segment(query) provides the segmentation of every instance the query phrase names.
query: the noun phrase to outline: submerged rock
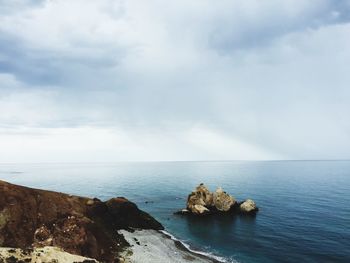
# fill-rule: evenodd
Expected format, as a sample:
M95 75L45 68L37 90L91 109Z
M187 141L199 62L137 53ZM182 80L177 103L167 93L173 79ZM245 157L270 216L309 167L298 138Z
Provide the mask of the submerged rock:
M186 205L186 209L182 209L174 214L189 215L189 214L198 215L204 215L215 214L230 213L253 214L257 212L258 210L255 203L250 199L248 199L242 203L238 203L235 198L231 195L227 193L220 187L212 194L209 190L202 182L200 185L196 187L194 191L188 196Z
M163 226L148 214L138 209L135 204L124 198L113 198L106 202L96 199L92 199L60 193L29 188L15 185L0 181L0 246L17 248L21 249L51 246L57 247L69 253L96 259L103 262L118 262L118 255L128 244L122 235L117 233L118 229L136 228L162 230Z
M181 210L180 210L174 213L174 214L181 215L188 215L193 213L187 209L183 209Z

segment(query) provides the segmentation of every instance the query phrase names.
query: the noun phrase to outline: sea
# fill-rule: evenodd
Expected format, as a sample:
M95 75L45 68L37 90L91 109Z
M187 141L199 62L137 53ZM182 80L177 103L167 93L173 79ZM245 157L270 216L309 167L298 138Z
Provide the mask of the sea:
M112 197L123 196L134 202L142 209L152 215L164 225L167 232L194 250L213 256L227 262L267 263L272 262L350 262L350 161L226 161L218 162L139 162L117 163L69 163L41 164L0 164L0 179L17 184L107 200ZM175 212L185 207L187 195L200 183L204 183L212 192L219 186L239 200L253 199L260 209L256 217L232 216L196 218L174 215Z

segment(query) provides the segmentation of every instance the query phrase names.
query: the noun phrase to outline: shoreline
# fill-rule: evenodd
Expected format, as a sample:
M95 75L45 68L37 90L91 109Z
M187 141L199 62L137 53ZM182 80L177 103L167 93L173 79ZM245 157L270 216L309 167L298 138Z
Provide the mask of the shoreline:
M131 246L127 247L123 253L123 257L126 263L159 263L168 262L179 263L183 262L204 263L222 263L229 262L222 258L200 251L192 250L190 246L179 240L169 233L163 230L158 231L156 230L134 230L131 232L124 230L119 230L118 232L123 235L125 239Z
M51 191L26 187L5 182L0 180L0 209L0 262L12 260L31 262L45 262L52 259L57 263L82 262L103 262L110 263L114 262L127 263L180 263L184 262L203 263L217 263L228 262L223 259L204 252L194 250L188 245L177 239L171 234L165 231L163 226L149 214L141 210L133 203L122 197L117 197L104 201L98 199L72 195Z
M163 234L166 238L169 238L174 241L175 245L180 249L184 251L195 255L199 257L203 257L203 258L211 260L211 262L218 263L227 263L228 261L222 257L214 255L210 253L202 252L204 251L192 249L190 245L178 239L169 232L168 232L165 230L159 230L159 232Z
M116 231L122 229L143 229L164 230L163 226L149 214L139 209L136 204L123 197L117 197L104 201L98 199L72 195L63 193L26 187L5 182L0 179L0 247L16 251L31 249L39 249L45 247L54 247L74 255L78 255L102 262L111 263L119 262L119 256L128 245L123 236ZM40 254L43 258L51 252L46 250ZM74 262L69 260L59 260L55 263Z
M0 262L14 259L31 262L47 261L53 259L56 263L73 262L84 262L159 263L167 262L172 263L190 262L197 263L223 263L228 261L214 255L193 249L187 244L176 238L168 232L164 231L164 227L150 215L140 209L133 203L122 197L117 197L104 201L97 199L26 187L5 182L0 180L0 195L4 197L0 199Z

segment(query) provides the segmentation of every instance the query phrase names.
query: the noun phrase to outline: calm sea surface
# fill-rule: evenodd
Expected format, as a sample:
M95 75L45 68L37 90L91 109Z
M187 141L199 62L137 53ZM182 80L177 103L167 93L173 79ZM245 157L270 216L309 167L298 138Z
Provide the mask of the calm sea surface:
M90 164L0 164L0 179L14 183L32 187L48 189L80 195L95 197L105 200L117 196L124 196L138 204L140 208L150 213L164 225L167 231L195 248L221 256L232 262L350 262L350 161L278 161L274 162L176 162L142 163ZM213 191L219 185L239 200L253 198L261 209L256 218L242 217L207 218L200 220L173 215L174 212L184 207L187 195L202 181Z

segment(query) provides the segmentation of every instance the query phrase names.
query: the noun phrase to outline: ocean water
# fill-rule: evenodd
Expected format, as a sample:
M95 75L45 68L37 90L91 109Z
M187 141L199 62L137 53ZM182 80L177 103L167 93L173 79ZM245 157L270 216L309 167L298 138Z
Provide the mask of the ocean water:
M266 162L182 162L91 164L0 164L0 179L27 186L47 189L79 195L97 197L104 200L117 196L124 196L133 201L142 209L150 213L159 220L172 235L188 244L193 248L225 258L229 262L350 262L350 161L270 161ZM197 219L174 215L173 212L185 207L186 197L198 184L203 182L213 191L218 185L241 201L247 198L253 198L261 209L256 217L227 216L220 218L207 218Z

